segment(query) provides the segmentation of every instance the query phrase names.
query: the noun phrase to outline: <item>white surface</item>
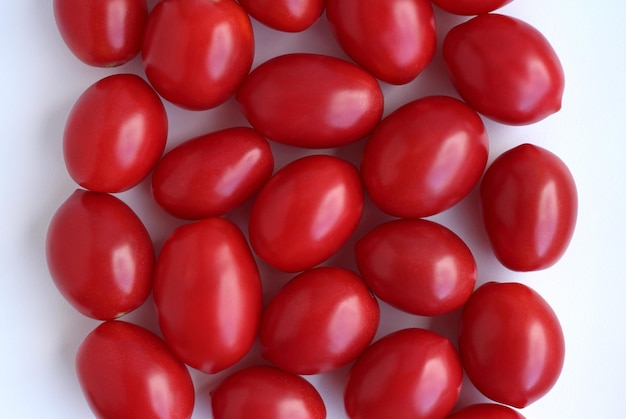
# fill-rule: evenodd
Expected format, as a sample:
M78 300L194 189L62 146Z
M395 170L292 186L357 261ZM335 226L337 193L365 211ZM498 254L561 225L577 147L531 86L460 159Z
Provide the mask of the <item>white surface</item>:
M559 54L566 73L566 89L562 111L539 123L528 127L509 127L487 122L491 143L491 158L522 142L533 142L554 152L568 164L577 182L580 202L578 225L568 252L557 265L544 271L525 274L512 273L499 265L490 253L475 215L476 193L472 193L465 202L434 218L451 228L467 241L479 262L479 280L520 281L532 286L548 300L561 320L567 343L566 361L560 380L548 395L522 411L527 418L616 418L623 412L626 342L626 220L626 163L625 119L623 110L626 94L626 58L624 54L626 2L609 0L593 4L589 2L516 0L501 11L525 20L541 30ZM92 416L75 379L73 364L76 347L98 322L82 317L61 298L48 276L44 255L44 242L47 225L55 210L75 188L64 167L60 141L66 115L79 94L92 83L113 72L142 71L139 59L113 71L83 66L64 46L54 23L51 0L0 1L0 40L4 57L0 84L1 112L0 195L2 199L0 233L0 416L10 418L86 418ZM309 51L344 56L329 35L324 18L303 34L283 34L255 24L258 46L255 65L276 54L293 51ZM168 149L186 138L245 122L232 101L209 112L187 112L168 105L171 127ZM385 114L412 99L434 93L455 94L446 79L440 76L441 60L440 55L418 80L404 87L382 86L387 98ZM167 216L151 202L146 181L135 190L120 195L141 215L158 245L178 222ZM379 336L400 327L428 326L452 336L457 314L430 320L398 313L384 306ZM348 368L309 379L318 385L327 405L329 418L344 418L341 387ZM210 377L196 372L192 373L198 385L196 417L210 417L208 391L224 374ZM125 318L155 328L150 301L145 307ZM276 146L277 167L307 152ZM262 265L270 296L286 276L273 280L274 272ZM459 20L437 12L440 36ZM461 403L483 399L467 384L462 392ZM340 155L357 161L361 143L341 150ZM256 346L244 364L260 362ZM238 222L246 218L244 209L229 215Z

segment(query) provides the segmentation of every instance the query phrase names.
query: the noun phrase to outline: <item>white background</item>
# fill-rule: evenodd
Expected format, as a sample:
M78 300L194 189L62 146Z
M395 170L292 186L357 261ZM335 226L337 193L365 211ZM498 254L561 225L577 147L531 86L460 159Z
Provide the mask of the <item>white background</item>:
M531 142L557 153L571 169L577 183L580 202L578 224L569 250L556 266L540 272L522 274L510 272L498 264L490 252L476 214L476 190L458 206L435 217L466 240L478 260L480 283L490 280L523 282L538 291L552 306L562 322L567 348L564 370L553 391L521 412L528 418L614 418L622 416L626 371L626 197L626 142L625 134L626 70L624 21L626 4L620 0L607 0L603 2L516 0L500 11L528 21L548 38L560 57L566 73L566 87L562 111L539 123L524 127L509 127L486 121L491 141L490 159L522 142ZM0 416L10 418L88 418L91 414L76 381L73 366L75 350L85 335L99 323L81 316L61 298L49 277L45 263L44 244L47 225L55 210L76 187L64 169L61 142L65 118L75 100L92 82L115 72L142 72L139 58L116 70L89 68L70 55L57 32L50 0L0 1L0 36L2 59L0 130L0 340ZM312 29L300 34L283 34L254 23L257 43L256 65L274 55L295 51L318 52L345 57L329 34L324 16ZM188 138L222 128L245 123L232 100L212 112L187 112L167 104L171 127L168 149ZM382 86L386 97L385 114L413 99L431 94L456 95L443 74L440 54L416 81L403 87ZM119 195L143 218L158 247L173 228L181 222L166 215L150 199L148 181L133 190ZM382 304L382 318L378 338L392 330L412 326L431 327L453 339L458 313L431 320L402 314ZM328 408L328 418L344 418L341 387L349 368L310 378L319 388ZM208 391L225 375L209 376L193 371L197 389L197 408L194 417L210 417ZM145 306L125 318L157 331L150 300ZM288 277L261 265L268 299ZM306 151L274 145L277 168ZM454 24L464 20L437 11L440 38ZM358 164L363 141L336 152ZM383 218L372 208L367 210L359 234ZM459 403L483 400L466 382ZM352 267L350 243L333 262ZM227 216L244 226L249 203ZM261 362L256 345L241 366Z

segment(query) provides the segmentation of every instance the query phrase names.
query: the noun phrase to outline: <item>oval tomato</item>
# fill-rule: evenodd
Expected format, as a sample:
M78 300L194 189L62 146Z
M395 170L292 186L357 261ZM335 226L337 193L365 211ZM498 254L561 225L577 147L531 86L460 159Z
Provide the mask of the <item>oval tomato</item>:
M296 374L315 374L332 370L347 364L352 361L369 345L375 334L379 323L379 305L360 277L350 271L341 268L327 267L320 267L303 272L288 282L269 303L263 313L259 331L262 355L268 360L283 370Z
M483 14L491 12L511 2L513 0L431 0L435 5L450 13L469 16Z
M496 121L513 125L521 125L534 123L560 110L564 86L564 76L562 67L557 55L548 41L537 29L519 19L497 14L483 14L452 28L446 36L443 45L443 56L452 82L464 100L482 114Z
M253 366L235 372L222 381L211 393L211 403L214 419L248 419L253 417L257 419L326 419L326 410L323 401L316 389L302 377L268 366Z
M392 221L378 226L361 238L355 245L356 262L365 282L379 298L397 308L416 315L429 316L439 315L458 309L467 301L473 290L476 281L477 271L476 263L470 250L461 238L445 227L434 222L419 219L411 220L406 219Z
M337 58L314 54L295 53L276 57L262 64L251 72L238 91L236 98L239 103L243 113L252 126L266 137L277 142L306 148L330 148L354 142L366 136L380 120L383 110L383 97L382 92L375 78L354 64Z
M523 284L490 282L483 285L474 292L465 306L461 316L459 331L459 349L464 368L472 382L480 392L492 400L519 408L525 407L545 395L555 384L560 374L564 360L564 338L559 321L551 307L538 293Z
M81 190L76 190L58 209L50 221L46 239L46 253L48 268L52 278L59 291L71 305L84 315L101 320L114 319L139 307L147 298L151 289L155 258L153 245L150 236L139 218L124 202L111 195Z
M86 337L78 349L76 357L76 370L81 387L93 412L100 418L156 418L186 419L191 417L194 406L195 395L192 381L186 366L176 358L162 340L148 330L130 323L119 321L108 321L101 324Z
M487 163L488 153L488 139L484 124L476 112L459 100L443 96L431 96L408 103L384 118L368 139L362 158L361 173L367 192L377 206L390 215L405 218L420 218L436 214L453 206L469 193L479 180Z
M240 127L227 129L201 136L187 141L168 152L155 167L152 178L152 192L157 203L172 215L182 218L197 219L221 215L240 205L261 187L272 174L274 163L272 152L266 139L250 128Z
M150 14L146 26L142 49L142 56L146 75L156 91L169 101L181 107L193 110L202 110L216 107L231 97L250 70L254 56L254 42L252 26L247 14L234 0L160 0Z
M333 34L345 52L357 63L380 80L394 84L404 84L413 80L431 61L436 51L436 31L434 14L430 0L375 0L366 2L359 0L326 0L326 12Z
M65 0L54 0L53 5L55 20L59 31L65 43L75 56L86 64L99 67L116 67L129 61L137 55L141 47L141 42L148 13L146 0L118 0L114 1L104 0L83 1Z
M566 165L554 154L540 147L529 144L522 144L502 154L489 166L481 183L480 194L483 219L488 236L496 256L505 267L517 271L533 271L547 268L557 262L565 252L572 238L576 224L578 203L576 186L572 176Z
M324 8L324 0L238 0L242 7L253 17L268 27L278 30L288 32L300 32L312 26L319 18L323 12Z
M458 354L448 339L428 330L420 329L404 329L385 336L371 346L360 356L351 369L345 390L344 399L346 411L351 419L379 419L383 418L406 419L420 419L444 417L454 406L459 396L463 374Z
M525 417L518 412L506 406L502 405L485 403L480 403L482 404L469 405L446 417L446 419L525 419Z
M165 109L159 97L143 79L133 74L119 74L106 77L91 85L78 99L71 109L65 125L63 140L63 150L66 167L73 180L83 187L98 192L120 192L135 186L147 176L162 154L166 144L168 128L168 122Z
M350 237L358 225L363 209L363 190L356 168L351 164L336 157L325 155L313 155L293 161L273 175L260 191L252 207L249 220L249 237L252 247L258 256L277 269L289 272L295 272L310 268L324 261L334 254Z
M200 221L177 228L167 239L157 260L153 291L159 325L165 340L179 358L192 367L208 373L215 373L236 363L248 352L256 336L262 307L262 293L260 277L254 258L241 231L232 222L219 218L207 218Z

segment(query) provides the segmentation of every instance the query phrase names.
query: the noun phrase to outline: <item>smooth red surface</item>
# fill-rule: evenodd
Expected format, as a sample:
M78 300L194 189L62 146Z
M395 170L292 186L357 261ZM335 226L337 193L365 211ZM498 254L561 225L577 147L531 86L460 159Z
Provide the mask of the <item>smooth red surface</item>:
M372 291L382 300L399 309L416 315L429 316L439 315L458 309L467 301L473 290L476 282L477 270L476 263L470 250L460 237L444 226L431 221L419 219L391 221L380 225L369 232L356 243L355 250L356 262L363 278Z
M146 74L154 88L167 100L181 107L193 110L203 110L215 107L224 102L232 96L249 71L253 62L255 46L251 22L246 12L233 0L163 0L158 2L148 17L141 53Z
M324 0L238 0L241 5L251 16L267 26L274 29L287 32L300 32L312 26L320 17L324 9Z
M352 367L344 394L346 412L351 419L379 419L383 418L412 419L441 418L451 411L459 396L463 373L458 354L450 342L446 338L428 330L411 328L394 332L382 338L367 349Z
M152 242L147 230L134 212L122 201L111 195L81 190L76 190L58 209L50 221L46 239L46 255L49 272L59 291L71 305L84 315L101 320L114 319L139 307L147 298L151 289L155 258Z
M549 304L536 292L527 286L519 283L500 283L490 282L479 287L469 299L462 313L459 330L459 349L464 368L472 382L480 392L492 400L519 408L525 407L545 395L555 384L561 372L564 360L565 344L562 330L558 319Z
M465 407L446 417L446 419L525 419L525 417L518 412L506 406L497 404L483 403L479 404L471 405Z
M167 153L155 167L152 177L152 189L153 195L158 204L171 214L181 218L196 219L222 215L241 204L255 193L267 180L272 174L274 163L272 152L266 139L252 129L244 127L238 127L218 131L188 140Z
M76 357L76 370L81 387L94 414L103 419L134 418L154 418L183 419L191 417L194 406L195 395L192 381L189 373L184 364L177 359L162 340L144 328L130 323L119 321L108 321L101 324L86 337L78 349Z
M230 375L219 384L211 393L211 404L214 419L326 419L326 410L323 400L313 385L301 377L270 366L253 366L238 371Z
M496 10L511 2L513 0L432 0L433 4L450 13L461 15L468 15L466 16L484 14Z
M342 268L328 267L319 267L304 272L289 281L268 304L263 313L259 332L262 356L283 370L298 374L315 374L329 371L347 364L355 359L370 343L374 337L378 326L380 313L378 303L360 277L352 272Z
M489 239L496 256L505 267L517 271L533 271L547 268L556 263L566 251L575 230L578 204L576 185L570 172L562 160L546 149L530 144L522 144L500 155L488 168L480 186L482 216Z
M333 34L345 52L357 63L380 80L394 84L405 84L415 79L434 57L437 42L434 14L430 0L326 0L326 12Z
M276 57L262 64L253 70L243 83L236 96L243 113L252 126L266 137L277 142L307 148L330 148L354 142L366 136L380 120L383 110L383 94L375 78L354 64L337 58L315 54L295 53Z
M249 239L252 247L258 256L276 268L288 272L298 272L312 267L331 257L350 237L359 223L363 208L363 192L357 169L351 164L334 156L324 155L312 155L295 160L274 174L261 190L254 202L249 218Z
M478 16L451 29L444 39L443 48L443 56L452 82L465 101L485 116L499 122L512 125L523 125L537 122L560 110L564 86L564 74L558 56L546 38L536 29L527 23L512 17L496 14L485 14Z
M168 130L168 121L164 106L157 94L142 78L133 74L118 74L103 78L87 88L74 104L66 121L63 139L63 151L65 164L72 179L81 186L94 191L114 193L124 191L136 185L147 176L160 157L165 147Z
M91 0L87 1L63 0L53 0L53 6L55 19L59 32L65 43L75 56L86 64L99 67L116 67L129 61L139 53L144 29L148 14L146 0Z
M207 218L199 221L179 227L168 237L157 260L153 293L160 327L166 341L173 351L182 361L195 368L208 373L218 372L236 363L248 352L256 336L262 307L262 292L259 272L244 236L235 224L221 218Z
M459 100L444 96L431 96L408 103L384 118L372 133L366 145L362 158L361 173L366 189L376 205L388 214L403 218L420 218L436 214L450 208L467 195L479 180L487 163L489 145L486 131L482 121L476 112Z

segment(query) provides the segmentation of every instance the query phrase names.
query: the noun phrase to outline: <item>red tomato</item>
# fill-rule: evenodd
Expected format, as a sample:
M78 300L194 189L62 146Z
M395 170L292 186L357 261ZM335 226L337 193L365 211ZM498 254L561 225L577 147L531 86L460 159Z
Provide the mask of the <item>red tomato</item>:
M124 202L111 195L81 190L76 190L58 209L49 224L46 240L46 254L48 267L52 278L60 292L74 308L86 316L101 320L114 319L137 308L147 299L151 289L155 257L151 239L140 219Z
M177 228L167 239L158 258L155 272L153 293L160 327L166 341L179 358L192 367L208 373L215 373L236 363L248 352L256 336L262 307L262 290L258 269L243 234L232 222L219 218L207 218L200 221Z
M293 161L272 176L259 193L252 207L249 222L249 238L254 251L270 265L287 272L296 272L310 268L324 261L334 254L350 237L358 225L363 209L363 190L356 168L351 164L336 157L325 155L313 155Z
M254 56L254 42L252 26L247 14L234 0L161 0L156 5L148 17L142 49L142 56L146 75L156 90L167 100L181 107L194 110L202 110L215 107L231 97L250 70Z
M491 12L511 2L513 0L431 0L435 5L450 13L461 15L477 15Z
M307 381L300 376L288 373L276 368L267 366L253 366L235 372L222 381L211 394L211 403L214 419L326 419L326 411L323 401L316 389Z
M178 418L183 419L190 418L193 410L195 397L193 385L190 375L184 364L175 357L164 342L154 334L139 326L121 321L108 321L101 324L87 336L78 349L76 357L76 368L79 382L92 410L97 417L114 419L121 418Z
M545 300L536 292L523 284L490 282L479 287L469 299L462 313L459 331L459 349L464 368L472 382L480 392L494 401L520 408L527 406L543 396L553 387L559 377L564 361L564 338L558 318Z
M437 44L435 22L432 6L429 0L373 0L365 2L360 0L326 0L326 12L333 34L341 46L352 59L373 75L383 81L394 84L404 84L413 80L430 62L434 56Z
M540 147L529 144L522 144L502 154L488 168L481 183L480 191L483 221L489 238L496 256L505 267L517 271L532 271L547 268L557 262L565 252L572 238L577 218L577 190L572 176L566 165L554 154Z
M467 406L448 416L446 419L525 419L525 417L516 411L506 406L497 404L481 403L483 404L478 404Z
M322 55L298 53L276 57L262 64L250 73L239 90L236 97L245 116L252 125L266 137L277 142L306 148L330 148L353 142L365 137L380 120L383 110L383 94L375 78L355 65L337 58Z
M165 109L159 97L143 79L133 74L119 74L106 77L93 84L79 97L70 112L66 122L63 140L63 148L65 163L70 176L80 185L93 191L114 193L124 191L136 185L147 176L162 154L167 140L168 122Z
M445 37L443 45L443 56L452 82L462 97L480 113L496 121L513 125L521 125L534 123L560 110L564 86L564 76L561 64L554 50L545 37L535 28L519 19L497 14L482 14L453 28Z
M300 32L312 26L320 17L324 9L324 0L238 0L242 7L253 17L267 26L274 29L287 32Z
M62 0L54 0L53 5L56 25L65 43L75 56L86 64L99 67L116 67L129 61L139 53L144 29L148 13L146 0L92 0L88 1Z
M347 364L355 359L370 343L374 337L379 323L379 305L360 277L350 271L341 268L327 267L320 267L303 272L288 282L268 304L262 316L259 335L262 347L262 356L283 370L297 374L315 374L332 370Z
M458 309L467 301L473 290L476 281L477 271L476 263L470 250L461 238L442 225L421 219L409 220L405 219L392 221L378 226L358 241L355 247L356 262L365 282L379 298L397 308L416 315L429 316L439 315Z
M451 411L459 396L463 373L458 354L448 339L428 330L420 329L404 329L385 336L368 348L358 359L351 369L344 395L345 408L350 419L379 419L383 418L412 419L441 418Z
M172 215L182 218L197 219L221 215L240 205L261 187L272 174L274 163L272 152L266 139L250 128L239 127L227 129L192 139L169 151L156 166L152 178L152 191L156 202Z
M488 138L482 120L469 106L454 98L442 96L431 96L408 103L385 118L373 132L366 145L362 159L361 172L366 189L376 205L388 214L404 218L419 218L436 214L453 206L469 193L479 180L487 163L488 153Z

